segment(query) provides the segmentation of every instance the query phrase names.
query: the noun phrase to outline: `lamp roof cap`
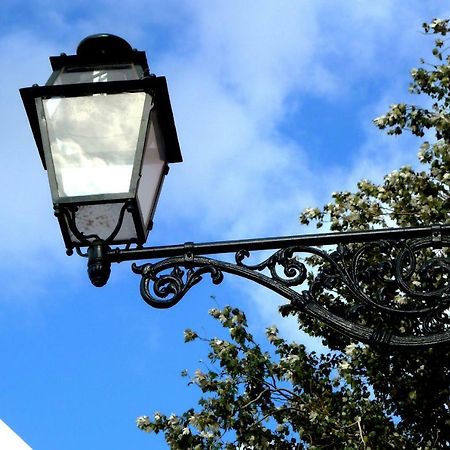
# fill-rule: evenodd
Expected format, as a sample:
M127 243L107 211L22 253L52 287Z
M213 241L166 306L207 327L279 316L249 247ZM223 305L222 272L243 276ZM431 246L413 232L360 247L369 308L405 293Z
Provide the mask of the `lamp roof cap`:
M74 66L110 64L116 64L133 63L141 66L144 71L148 70L148 64L145 52L134 49L131 46L126 40L116 35L105 33L89 35L78 44L76 55L68 55L63 53L58 56L51 56L50 61L53 70L60 70L64 67L69 66Z
M80 42L77 48L77 56L84 58L103 58L112 56L117 57L124 57L131 56L133 52L131 45L124 39L116 35L103 33L88 36Z

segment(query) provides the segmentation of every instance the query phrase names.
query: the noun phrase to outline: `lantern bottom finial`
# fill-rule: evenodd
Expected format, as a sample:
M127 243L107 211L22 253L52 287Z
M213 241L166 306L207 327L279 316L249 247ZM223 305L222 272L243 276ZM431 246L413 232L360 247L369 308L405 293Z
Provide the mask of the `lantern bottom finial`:
M88 265L87 269L90 281L93 285L97 287L101 287L105 285L109 278L111 271L111 264L105 255L107 255L108 247L101 243L94 243L89 247L88 252Z

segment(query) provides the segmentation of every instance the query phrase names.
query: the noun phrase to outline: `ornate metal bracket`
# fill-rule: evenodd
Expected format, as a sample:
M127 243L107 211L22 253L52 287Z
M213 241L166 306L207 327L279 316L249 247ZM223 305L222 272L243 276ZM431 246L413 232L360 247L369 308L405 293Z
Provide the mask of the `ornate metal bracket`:
M226 273L249 279L275 292L289 301L279 309L282 314L308 314L347 336L367 343L397 347L426 347L450 343L450 259L447 255L450 245L450 225L419 228L378 230L362 232L335 233L277 238L197 244L190 243L174 246L134 249L117 249L108 251L105 256L109 263L130 260L165 258L156 262L131 266L134 272L141 275L141 295L149 305L158 308L168 308L177 304L192 287L201 281L204 275L209 275L214 284L221 283ZM267 258L260 262L252 264L248 262L255 251L276 250ZM211 258L203 255L234 253L234 263Z

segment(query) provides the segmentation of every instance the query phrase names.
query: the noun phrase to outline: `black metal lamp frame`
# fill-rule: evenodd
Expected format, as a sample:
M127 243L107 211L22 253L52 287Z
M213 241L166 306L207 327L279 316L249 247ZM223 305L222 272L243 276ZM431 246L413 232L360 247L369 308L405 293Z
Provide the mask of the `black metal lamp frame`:
M182 160L171 109L166 79L162 77L148 76L138 80L120 81L104 83L88 83L68 85L35 86L21 89L20 91L41 158L45 169L46 167L43 146L43 141L39 126L39 121L35 104L35 98L44 97L75 97L99 94L111 94L127 92L144 92L151 95L158 108L159 125L162 133L165 137L167 149L165 175L168 171L168 163L178 162ZM131 213L133 217L137 235L135 242L141 244L145 242L148 232L153 227L151 219L147 230L140 222L139 216L140 214L136 198L129 198L130 194L109 194L91 195L87 201L85 197L68 197L64 200L54 204L55 215L58 219L68 253L72 253L76 245L72 240L72 234L84 246L89 245L96 236L85 236L76 226L75 219L77 207L81 205L108 203L123 203L117 226L106 240L108 242L113 241L120 230L125 212ZM72 57L62 56L54 59L60 64L58 58L65 61ZM150 214L152 219L156 203L155 203ZM127 244L129 241L121 242L115 244Z
M140 292L145 302L154 308L169 308L177 304L192 287L201 281L207 273L214 284L221 284L226 273L249 279L275 292L289 301L279 309L282 314L307 313L348 337L371 344L395 347L426 347L450 344L450 260L444 250L450 246L450 225L437 225L425 227L385 229L230 241L153 247L119 248L112 249L100 242L91 246L86 254L78 253L88 258L88 272L92 282L97 286L105 284L110 272L111 263L127 261L158 260L140 265L132 264L132 271L141 276ZM247 262L253 252L276 250L261 262L251 264ZM234 254L234 262L210 257L205 255L227 255ZM308 272L308 262L312 262L318 269Z

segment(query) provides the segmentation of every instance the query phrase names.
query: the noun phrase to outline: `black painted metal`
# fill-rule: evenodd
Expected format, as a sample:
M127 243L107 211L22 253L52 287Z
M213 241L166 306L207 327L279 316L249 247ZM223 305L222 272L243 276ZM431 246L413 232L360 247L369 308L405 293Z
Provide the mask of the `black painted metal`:
M97 242L89 247L88 252L88 269L87 269L90 280L93 285L97 287L101 287L105 285L109 278L111 270L111 264L106 260L104 256L108 249L103 242Z
M111 34L96 34L85 37L79 44L75 55L68 55L63 53L58 56L52 56L49 58L53 70L56 71L68 66L80 66L104 64L111 64L132 63L141 66L144 72L149 72L149 68L146 53L132 48L130 44L122 38Z
M101 33L88 36L79 43L76 53L79 58L91 58L97 61L103 58L116 58L120 57L130 59L133 55L133 50L131 46L127 41L120 37L112 34Z
M182 244L125 250L116 249L109 254L110 262L119 262L148 259L165 258L180 255L189 252L195 255L205 255L231 253L244 249L250 251L278 249L283 247L299 245L322 246L329 245L367 242L386 239L392 239L396 240L417 238L431 236L450 236L450 225L436 225L432 226L405 228L393 228L363 231L338 232L263 238L202 243L195 243L189 242Z
M141 295L148 304L157 308L168 308L177 304L192 287L201 281L204 275L210 275L212 282L219 285L227 273L249 279L275 292L289 301L280 308L282 314L304 313L309 314L338 331L354 339L373 344L397 347L424 347L449 344L450 339L450 259L446 256L450 243L450 225L403 229L390 229L244 240L130 249L111 249L105 255L105 263L164 258L158 262L132 266L134 272L141 275ZM254 253L263 250L277 250L259 263L251 264L246 262ZM203 256L234 253L234 263Z

